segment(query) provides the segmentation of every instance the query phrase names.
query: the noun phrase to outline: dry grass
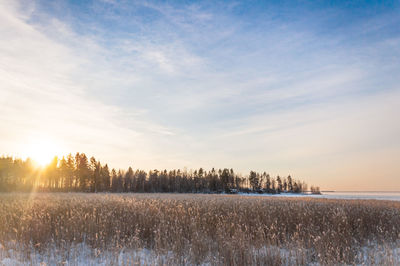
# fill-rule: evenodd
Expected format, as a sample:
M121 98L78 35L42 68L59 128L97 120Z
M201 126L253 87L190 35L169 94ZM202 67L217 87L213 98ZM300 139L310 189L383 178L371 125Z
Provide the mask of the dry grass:
M0 194L0 243L6 250L17 247L28 259L33 251L44 254L50 249L56 250L62 254L62 260L70 260L72 247L82 243L91 247L93 257L101 253L120 254L121 250L149 250L155 254L166 255L157 257L156 263L177 264L198 264L203 263L233 265L268 265L321 263L322 264L346 264L373 263L377 256L367 255L365 249L369 247L378 252L384 258L378 263L395 263L400 260L394 252L399 247L400 231L400 202L364 200L338 200L294 198L249 197L233 195L131 194L32 194ZM135 258L131 257L127 264L135 264Z

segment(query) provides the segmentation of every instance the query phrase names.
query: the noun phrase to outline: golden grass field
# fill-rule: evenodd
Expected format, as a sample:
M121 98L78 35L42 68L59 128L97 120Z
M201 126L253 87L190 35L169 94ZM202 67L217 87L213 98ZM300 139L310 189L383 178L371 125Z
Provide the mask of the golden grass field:
M2 193L0 197L0 264L79 264L117 264L121 265L150 264L263 265L348 264L376 264L395 265L400 263L400 202L369 200L334 200L299 197L290 198L234 195L168 194L91 194L69 193Z

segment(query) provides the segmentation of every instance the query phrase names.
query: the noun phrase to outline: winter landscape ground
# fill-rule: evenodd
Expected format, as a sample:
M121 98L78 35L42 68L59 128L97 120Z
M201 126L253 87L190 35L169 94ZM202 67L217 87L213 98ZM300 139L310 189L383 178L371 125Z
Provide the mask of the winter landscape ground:
M395 265L400 263L400 201L331 199L304 197L277 197L233 195L175 194L118 194L100 193L94 194L72 193L1 193L0 198L0 265L34 264L59 265L63 264L74 265L132 265L147 264L186 265L190 264L211 265L321 265L332 264Z
M400 1L272 1L186 0L182 1L136 0L0 0L0 266L31 265L387 265L400 265Z

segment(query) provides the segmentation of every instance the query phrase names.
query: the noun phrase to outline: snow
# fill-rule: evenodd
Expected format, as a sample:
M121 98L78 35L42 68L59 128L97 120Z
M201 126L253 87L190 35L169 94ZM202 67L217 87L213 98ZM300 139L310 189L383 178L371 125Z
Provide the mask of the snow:
M163 264L162 262L165 262L173 259L172 253L162 254L157 254L150 250L145 249L131 250L127 250L123 249L118 251L99 251L91 248L84 244L77 244L70 249L62 251L54 247L48 249L41 253L32 249L27 252L24 250L18 250L16 245L14 248L6 251L4 249L0 250L0 266L29 265L57 265L61 264L66 265L131 265L140 265Z
M400 201L400 192L325 192L321 195L313 195L313 196L322 198L341 199L363 199L368 200L366 199L379 200L383 200Z
M177 264L176 257L173 252L165 252L161 254L148 249L128 250L124 248L118 251L97 251L84 244L77 244L67 251L60 251L54 247L46 250L41 254L31 248L28 252L19 250L10 249L6 251L2 246L0 249L0 266L29 265L105 265L144 265ZM393 247L374 245L370 245L367 247L362 247L357 255L357 265L388 265L400 265L400 246ZM283 260L284 264L292 265L296 264L297 259L302 258L310 265L321 265L309 260L309 255L311 250L299 249L286 249L272 246L254 249L253 253L263 256L280 256ZM210 265L215 264L212 257L205 259L201 265ZM189 258L183 258L184 264L190 264ZM19 248L16 244L14 248Z
M244 193L239 193L239 195L244 196L252 196L273 197L291 197L314 198L338 199L349 199L372 200L381 200L400 201L400 192L394 192L390 193L384 192L323 192L321 195L309 194L304 193L304 194L289 193L273 194Z
M5 258L1 260L0 263L1 265L8 266L14 266L23 265L22 263L14 259L9 258Z

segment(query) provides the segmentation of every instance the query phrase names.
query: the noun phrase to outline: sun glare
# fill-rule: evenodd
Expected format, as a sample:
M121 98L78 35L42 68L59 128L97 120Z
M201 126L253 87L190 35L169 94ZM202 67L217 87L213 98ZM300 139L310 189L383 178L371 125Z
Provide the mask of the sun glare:
M30 145L28 150L26 152L26 156L32 159L33 161L41 166L44 166L50 163L52 159L60 153L60 145L55 142L51 140L47 139L37 139Z

